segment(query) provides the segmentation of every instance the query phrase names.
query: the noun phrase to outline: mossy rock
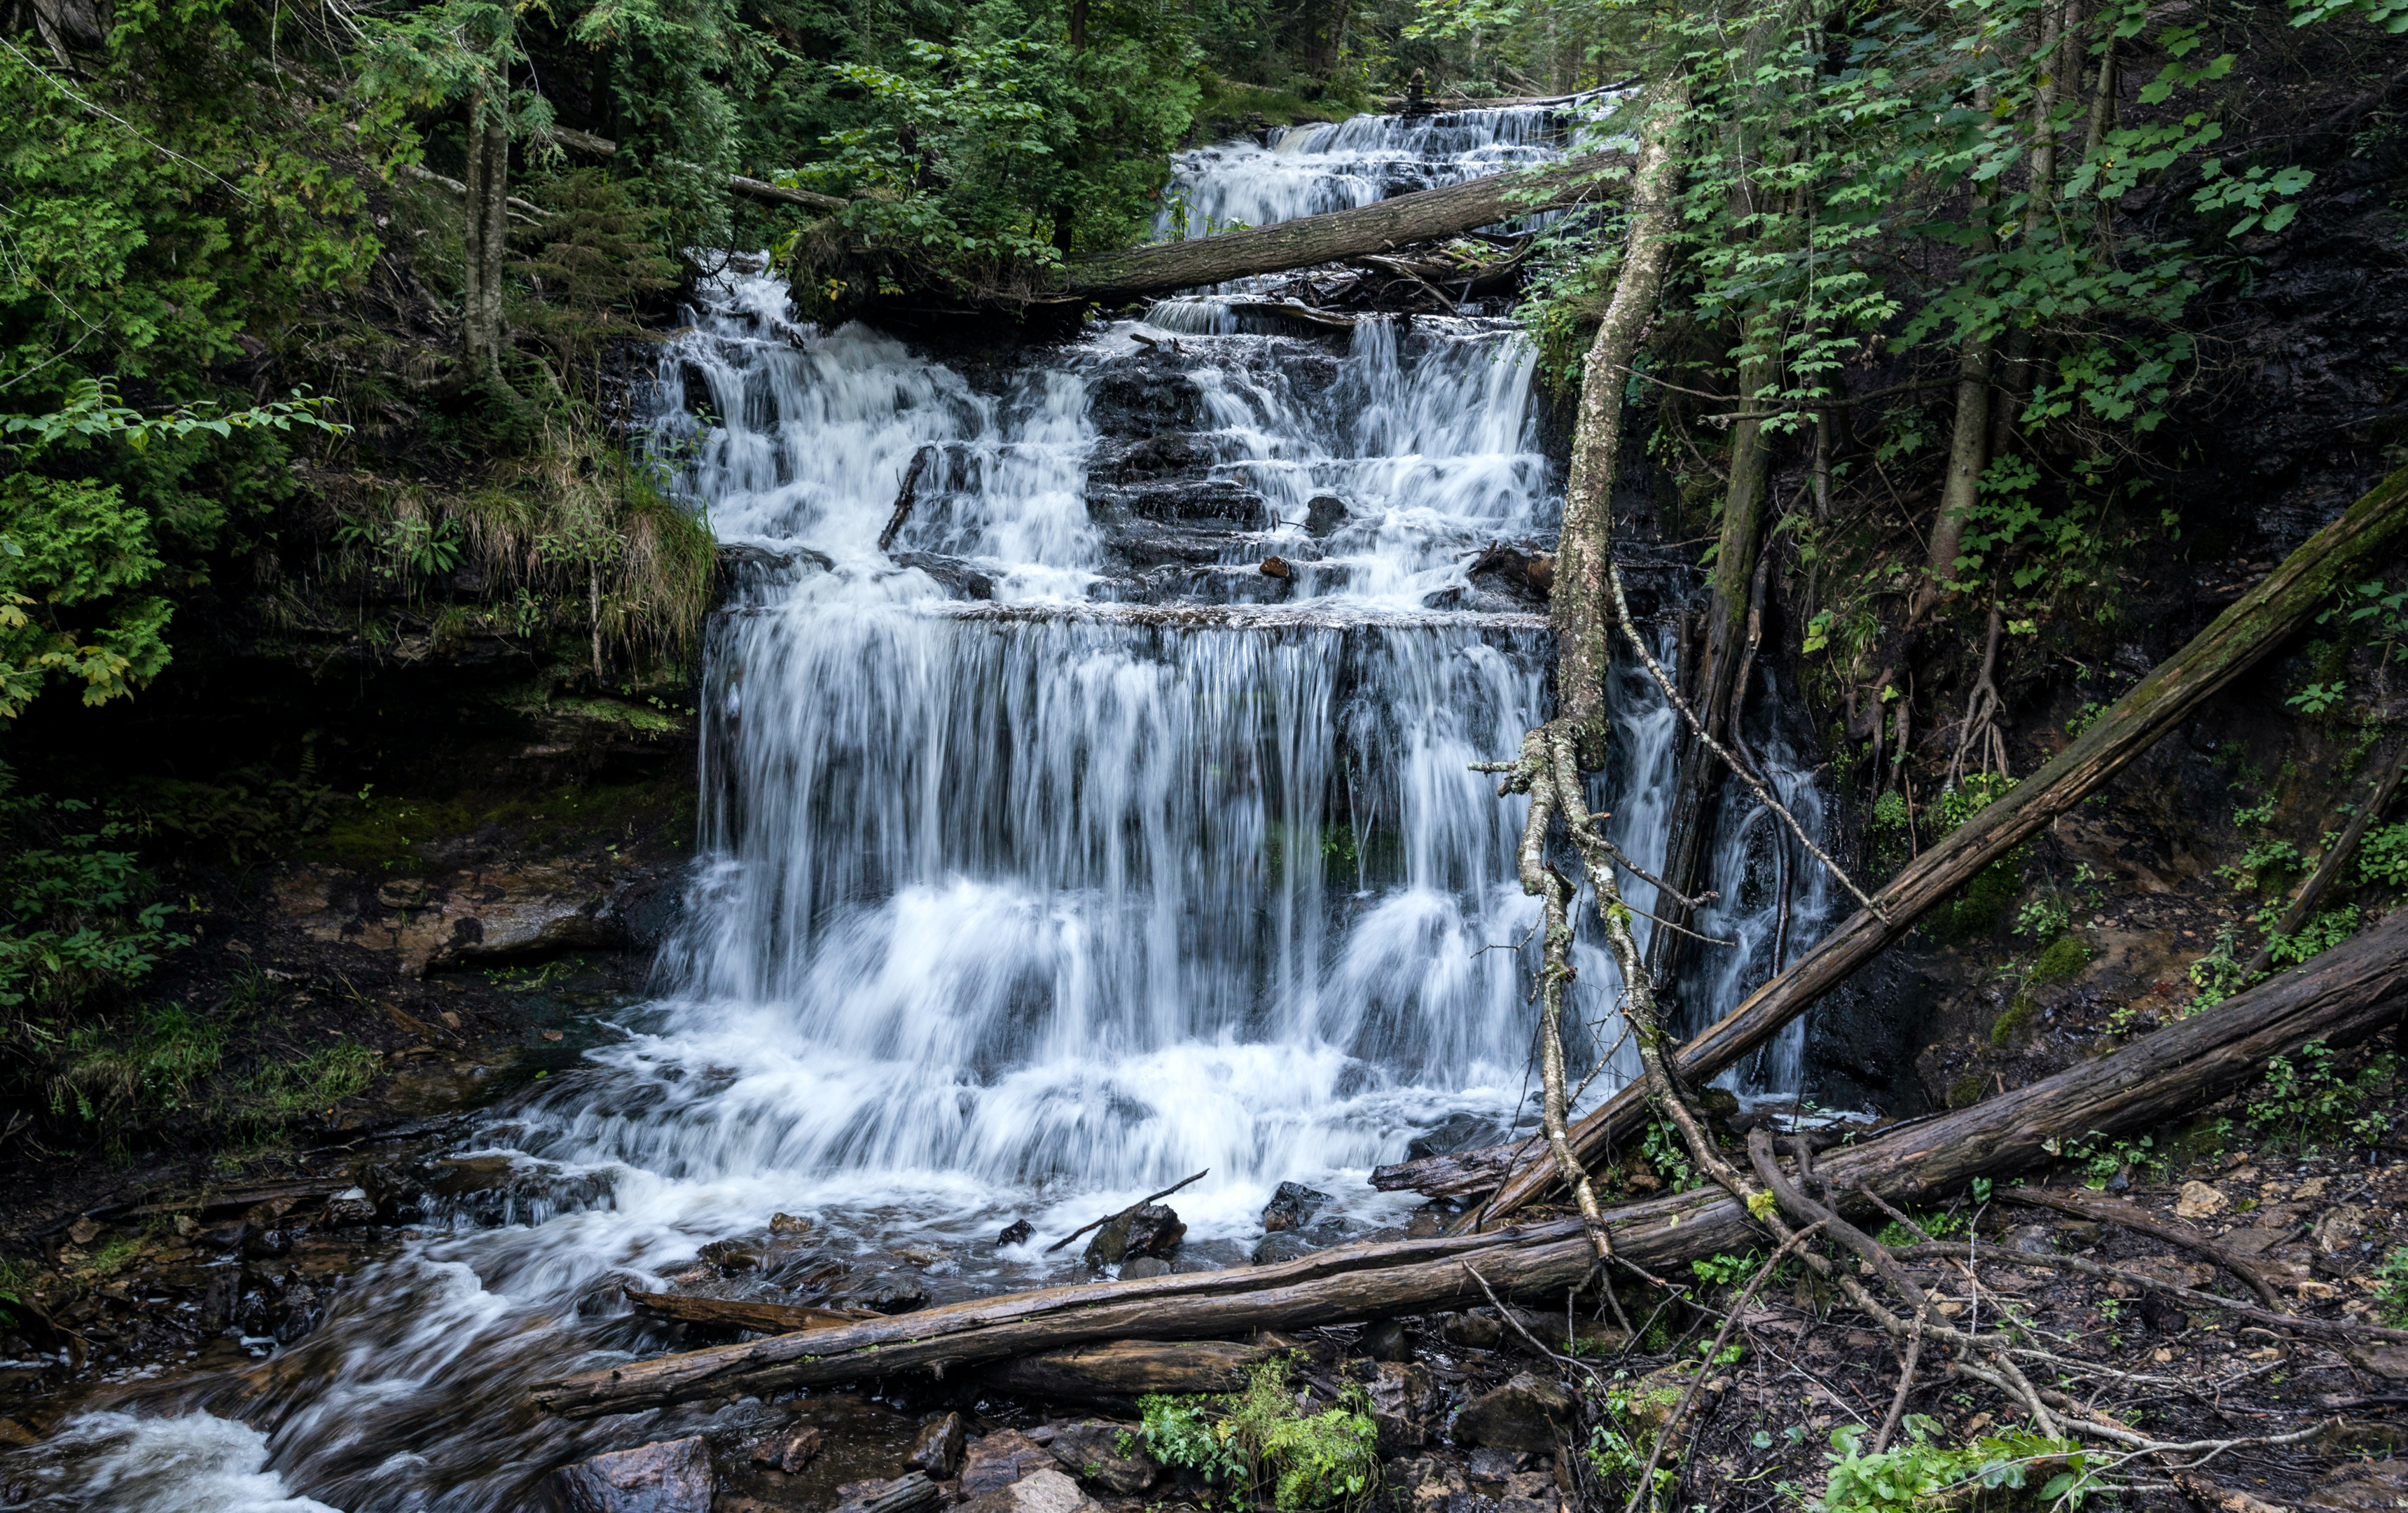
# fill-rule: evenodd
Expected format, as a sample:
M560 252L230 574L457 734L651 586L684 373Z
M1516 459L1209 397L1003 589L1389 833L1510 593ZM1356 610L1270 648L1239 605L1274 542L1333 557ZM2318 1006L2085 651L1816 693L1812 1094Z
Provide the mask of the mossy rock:
M2068 930L2048 945L2036 959L2027 978L2029 984L2047 984L2070 979L2080 973L2091 960L2092 953L2087 944L2077 934Z
M1984 1095L1987 1086L1985 1079L1979 1074L1970 1073L1951 1082L1946 1094L1947 1106L1952 1110L1969 1107L1979 1102Z
M2022 887L2022 848L2018 848L1984 868L1956 893L1932 912L1926 929L1945 944L1962 944L1994 936L2000 923L2008 916Z
M2019 992L1990 1028L1988 1037L1992 1047L2002 1049L2008 1046L2038 1018L2038 1006L2028 991Z

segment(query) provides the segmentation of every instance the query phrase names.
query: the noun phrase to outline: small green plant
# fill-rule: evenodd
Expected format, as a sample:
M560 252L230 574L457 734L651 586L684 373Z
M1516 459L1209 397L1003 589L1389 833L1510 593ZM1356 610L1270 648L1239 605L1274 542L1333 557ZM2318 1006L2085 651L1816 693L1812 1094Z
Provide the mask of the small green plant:
M1663 1120L1651 1120L1641 1140L1641 1155L1671 1191L1684 1191L1701 1185L1684 1143L1677 1130Z
M2258 979L2236 955L2237 929L2229 924L2220 929L2209 951L2194 961L2186 973L2197 991L2191 1006L2192 1013L2208 1008L2239 992Z
M2052 943L2070 927L2071 909L2063 899L2051 896L2025 903L2017 913L2012 931L2037 945Z
M1981 1437L1963 1447L1950 1448L1934 1439L1942 1425L1924 1415L1907 1416L1903 1441L1879 1455L1866 1455L1861 1448L1869 1431L1862 1425L1847 1426L1833 1432L1830 1471L1820 1513L1909 1513L1938 1505L1942 1494L1968 1490L2025 1490L2036 1470L2048 1472L2037 1496L2046 1506L2074 1508L2101 1487L2084 1450L2074 1442L2014 1431Z
M221 1026L192 1016L180 1004L171 1003L143 1008L123 1030L105 1020L74 1028L64 1039L64 1068L51 1079L50 1102L53 1114L72 1112L87 1122L177 1112L190 1105L198 1084L220 1067L226 1037Z
M2035 959L2028 976L2028 982L2043 984L2065 980L2077 974L2091 959L2090 946L2077 933L2068 930L2058 935Z
M2048 1139L2042 1144L2047 1153L2076 1163L2085 1172L2085 1186L2103 1190L2113 1179L2136 1168L2162 1176L2169 1167L2166 1159L2155 1150L2153 1138L2144 1134L2136 1139L2110 1138L2095 1130L2075 1140Z
M2396 887L2408 887L2408 819L2392 825L2370 829L2361 840L2358 857L2359 878L2363 883L2386 885Z
M2323 714L2338 704L2345 694L2345 684L2336 683L2309 683L2285 701L2287 705L2312 716Z
M2271 1058L2264 1077L2264 1094L2248 1102L2243 1112L2249 1123L2271 1144L2289 1143L2295 1149L2310 1149L2312 1140L2345 1140L2357 1144L2372 1144L2387 1130L2387 1117L2380 1112L2367 1113L2372 1096L2394 1077L2397 1059L2387 1055L2372 1057L2356 1078L2345 1078L2335 1069L2336 1053L2322 1040L2304 1045L2295 1058Z
M2408 1327L2408 1246L2400 1246L2389 1251L2374 1271L2375 1308L2381 1322L2391 1329Z
M2255 894L2261 886L2279 881L2282 877L2304 869L2305 860L2295 844L2288 841L2273 840L2256 843L2249 846L2236 862L2216 869L2216 875L2228 882L2236 891Z
M1751 1278L1762 1263L1761 1257L1752 1250L1745 1255L1737 1257L1720 1253L1691 1262L1692 1272L1712 1286L1726 1287L1740 1284Z
M2078 740L2105 712L2105 707L2094 701L2086 701L2072 718L2066 723L2065 729L2069 738Z
M1153 1394L1141 1399L1140 1438L1156 1461L1197 1472L1208 1484L1256 1497L1266 1488L1278 1513L1308 1513L1329 1508L1359 1508L1367 1505L1377 1485L1376 1429L1361 1389L1349 1386L1338 1405L1316 1414L1301 1412L1287 1387L1295 1358L1282 1354L1254 1367L1244 1391L1193 1399Z
M24 1302L23 1293L34 1276L34 1268L29 1262L14 1258L0 1259L0 1326L11 1325L18 1321L11 1306L22 1307Z
M2300 963L2348 939L2359 927L2359 911L2355 904L2320 912L2309 920L2294 934L2286 935L2272 929L2280 914L2272 908L2260 912L2259 924L2268 930L2267 946L2270 960L2276 965Z
M1970 1218L1952 1210L1936 1214L1910 1215L1917 1228L1936 1241L1967 1232L1971 1224ZM1901 1246L1921 1243L1923 1237L1904 1224L1892 1220L1885 1225L1877 1237L1884 1246Z
M1676 1403L1680 1393L1670 1387L1632 1380L1627 1371L1618 1371L1606 1393L1606 1411L1597 1418L1585 1453L1598 1481L1611 1488L1622 1488L1633 1481L1646 1465L1655 1436L1649 1427ZM1641 1506L1651 1509L1678 1478L1678 1469L1660 1463L1650 1477L1650 1494ZM1677 1458L1677 1451L1668 1450L1667 1463Z

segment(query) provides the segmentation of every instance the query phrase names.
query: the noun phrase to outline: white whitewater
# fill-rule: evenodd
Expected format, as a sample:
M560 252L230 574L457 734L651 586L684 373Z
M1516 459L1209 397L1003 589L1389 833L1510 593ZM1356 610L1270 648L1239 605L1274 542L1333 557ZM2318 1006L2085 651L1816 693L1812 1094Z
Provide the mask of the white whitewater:
M982 383L867 329L795 326L775 279L733 273L712 287L661 366L656 424L695 444L688 482L721 536L790 559L750 578L713 631L706 674L705 830L686 932L661 961L660 992L587 1067L491 1116L464 1147L514 1158L522 1222L437 1231L355 1281L310 1338L280 1353L267 1388L184 1392L169 1419L91 1415L46 1456L59 1508L513 1509L551 1465L624 1443L627 1427L538 1421L513 1406L527 1383L607 1361L642 1338L616 1297L785 1212L810 1215L836 1254L875 1273L899 1242L943 1252L924 1275L940 1298L1060 1275L1078 1256L992 1245L998 1228L1025 1215L1042 1241L1200 1168L1211 1174L1175 1200L1198 1254L1240 1259L1274 1185L1297 1178L1335 1194L1357 1227L1391 1222L1414 1200L1372 1193L1363 1178L1421 1131L1457 1112L1507 1123L1533 1108L1526 937L1536 912L1511 879L1522 807L1469 765L1506 756L1544 713L1545 634L1537 616L1430 611L1483 544L1551 531L1559 488L1540 451L1529 345L1502 320L1366 321L1341 340L1220 334L1209 310L1165 309L1160 326L1116 323ZM1091 508L1105 438L1098 397L1175 328L1213 478L1261 496L1264 519L1184 575L1132 579ZM1257 224L1544 152L1538 111L1399 122L1367 119L1183 157L1188 201ZM1718 932L1742 943L1708 962L1694 991L1724 1008L1770 968L1768 829L1736 814L1717 836ZM1673 717L1641 683L1621 683L1624 742L1596 795L1634 854L1660 854ZM877 548L909 458L937 449L896 555L963 558L995 585L974 604ZM1814 793L1770 730L1758 751L1811 818ZM1601 950L1581 948L1584 1004L1604 1014L1614 974ZM1819 880L1799 872L1791 953L1814 936ZM1297 565L1276 603L1254 565L1274 553ZM1795 1045L1757 1073L1759 1086L1795 1087ZM1309 500L1342 500L1337 529L1308 535ZM690 1431L698 1410L655 1416L642 1438Z

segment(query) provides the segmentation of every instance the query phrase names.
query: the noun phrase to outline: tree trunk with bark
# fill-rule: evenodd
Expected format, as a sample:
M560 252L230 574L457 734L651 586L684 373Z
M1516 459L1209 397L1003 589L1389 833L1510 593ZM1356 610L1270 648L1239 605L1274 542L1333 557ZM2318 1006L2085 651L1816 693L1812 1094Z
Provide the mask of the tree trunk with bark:
M480 88L470 94L465 213L466 218L463 317L463 353L466 364L478 377L499 374L503 335L502 295L503 267L507 252L507 215L509 133L505 108Z
M2300 548L2186 645L2114 705L2045 767L1913 859L1874 899L1877 910L1860 910L1721 1020L1682 1046L1672 1065L1683 1079L1702 1083L1755 1050L1991 863L2114 777L2206 699L2272 651L2316 612L2328 593L2359 570L2408 528L2408 469L2393 474ZM1627 1088L1582 1119L1572 1136L1574 1150L1586 1162L1633 1137L1646 1121L1644 1095ZM1481 1216L1491 1224L1549 1189L1557 1179L1551 1160L1526 1158Z
M1612 186L1599 181L1600 171L1628 165L1621 154L1594 152L1539 170L1504 173L1392 197L1377 204L1193 239L1157 243L1069 266L1058 285L1069 296L1106 302L1211 285L1236 279L1388 252L1407 243L1460 233L1606 195Z
M1597 1255L1580 1219L1491 1233L1349 1246L1271 1266L1064 1287L965 1302L897 1317L606 1366L531 1389L534 1406L576 1418L633 1411L709 1397L770 1392L921 1370L939 1371L1118 1340L1222 1339L1250 1332L1456 1309L1503 1297L1555 1302L1590 1280ZM2046 1160L2051 1143L2143 1130L2236 1090L2261 1074L2267 1060L2315 1040L2344 1046L2393 1028L2408 1002L2408 909L2295 971L2098 1059L1972 1107L1899 1128L1826 1156L1820 1167L1845 1213L1873 1213L1860 1189L1891 1203L1927 1203L1978 1176L2005 1177ZM1619 1260L1644 1269L1667 1268L1718 1252L1740 1253L1761 1237L1746 1209L1727 1192L1707 1187L1608 1211L1603 1227Z
M1611 735L1604 693L1611 662L1612 612L1608 578L1611 552L1612 496L1629 367L1654 317L1676 223L1678 167L1671 151L1670 130L1646 137L1632 181L1633 207L1629 237L1614 292L1586 358L1550 601L1556 649L1557 716L1570 727L1576 758L1585 772L1602 770ZM1685 108L1686 92L1676 86L1667 90L1655 108L1675 117Z

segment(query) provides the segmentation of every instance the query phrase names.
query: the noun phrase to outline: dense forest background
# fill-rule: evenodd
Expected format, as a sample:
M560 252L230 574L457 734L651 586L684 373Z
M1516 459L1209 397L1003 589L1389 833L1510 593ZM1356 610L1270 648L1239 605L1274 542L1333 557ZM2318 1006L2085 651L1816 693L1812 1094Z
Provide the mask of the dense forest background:
M414 872L505 840L674 861L692 827L691 683L716 573L709 524L673 484L677 463L628 435L627 382L716 249L768 249L811 318L942 317L953 338L1007 343L1061 267L1153 236L1178 146L1376 108L1654 84L1584 127L1591 145L1627 145L1655 111L1680 112L1680 259L1623 398L1638 424L1621 482L1641 526L1702 563L1727 621L1772 572L1778 655L1824 725L1859 870L1879 876L1970 811L2146 667L2153 631L2217 600L2220 574L2286 549L2407 455L2401 94L2408 12L2387 1L1794 5L1185 0L495 5L16 0L0 40L0 1043L7 1046L5 1135L31 1170L64 1150L122 1159L196 1131L264 1147L370 1085L427 1020L340 970L268 969L238 939L288 859L337 863L405 915ZM1522 297L1555 403L1568 406L1624 248L1624 183L1604 154L1593 203L1558 222L1527 262ZM2408 598L2387 580L2357 591L2281 693L2290 713L2360 756L2383 727ZM2013 875L1979 893L1963 931L2062 931L2071 886ZM2314 846L2259 857L2250 886L2296 874Z

